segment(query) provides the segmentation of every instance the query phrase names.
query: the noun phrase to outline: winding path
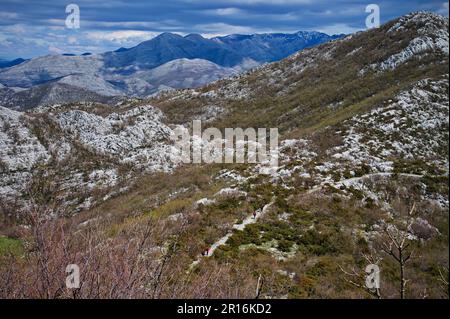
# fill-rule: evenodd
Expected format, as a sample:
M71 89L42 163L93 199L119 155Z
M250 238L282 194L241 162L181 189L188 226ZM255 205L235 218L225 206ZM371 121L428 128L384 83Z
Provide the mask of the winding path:
M240 230L241 231L245 229L248 225L256 223L258 219L259 219L265 215L270 207L275 203L273 201L268 204L266 204L263 208L256 211L255 218L252 214L243 220L243 222L238 224L234 224L232 228L236 230ZM212 256L217 248L225 244L229 238L234 234L231 231L211 245L209 252L207 256L203 256L201 255L191 264L190 269L194 267L199 264L202 258L207 258Z
M361 180L373 177L386 177L394 175L403 176L401 177L421 178L424 176L422 175L413 174L399 173L398 174L392 173L374 173L370 174L367 174L359 177L355 177L337 182L333 184L327 183L323 183L319 185L314 187L305 193L310 194L320 190L327 184L329 184L336 187L345 186L349 186L356 182L361 181Z
M259 219L267 213L268 208L274 204L274 200L256 212L256 216L253 218L253 214L244 219L242 223L237 224L233 225L232 229L239 230L244 230L247 225L254 224ZM200 263L201 259L211 257L214 253L217 248L225 244L229 238L233 235L233 232L229 232L221 238L211 245L208 256L204 256L200 255L190 266L190 270ZM349 186L353 183L357 182L361 180L373 177L385 177L395 175L394 173L373 173L340 181L335 183L334 186L337 187L344 185ZM320 190L325 186L325 184L321 184L305 192L308 194L310 194ZM422 178L422 175L412 174L406 174L400 173L399 176L415 178Z

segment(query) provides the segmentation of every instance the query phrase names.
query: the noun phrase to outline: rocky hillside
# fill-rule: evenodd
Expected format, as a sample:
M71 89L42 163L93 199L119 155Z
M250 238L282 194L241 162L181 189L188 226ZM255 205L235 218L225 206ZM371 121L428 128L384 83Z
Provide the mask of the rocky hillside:
M0 157L3 224L0 232L26 245L32 236L21 225L30 223L22 215L43 207L46 214L68 217L61 221L71 235L68 246L54 245L55 265L62 261L58 251L70 252L79 263L94 274L101 264L104 285L95 292L87 286L80 290L80 296L106 296L110 288L122 297L121 282L109 275L113 258L126 268L142 265L132 297L199 298L254 298L255 288L262 277L261 298L399 298L401 278L395 252L386 250L396 239L408 243L403 253L414 253L405 267L409 284L402 292L409 298L448 298L442 279L448 269L448 158L449 128L448 19L431 13L420 12L407 15L373 30L358 33L299 52L285 59L200 88L165 92L145 101L129 100L111 107L95 103L56 105L22 113L0 107ZM205 127L279 127L280 166L270 170L259 164L174 165L169 159L174 150L169 137L178 124L190 127L192 119L202 119ZM369 262L379 264L382 274L381 291L362 290L364 269ZM10 289L29 296L18 285ZM211 248L208 256L202 255L206 248ZM154 229L146 233L148 224Z
M200 89L180 91L161 96L161 105L176 116L178 100L188 101L193 107L190 111L194 114L196 104L202 109L206 105L223 105L230 110L228 117L221 119L217 125L254 126L267 126L278 127L286 131L313 128L322 123L330 124L365 110L413 85L418 81L427 77L435 77L445 73L445 67L448 63L448 19L429 13L421 13L414 15L406 16L400 21L393 21L377 29L351 35L343 39L320 45L311 49L298 52L284 60L260 68L255 71L211 84Z

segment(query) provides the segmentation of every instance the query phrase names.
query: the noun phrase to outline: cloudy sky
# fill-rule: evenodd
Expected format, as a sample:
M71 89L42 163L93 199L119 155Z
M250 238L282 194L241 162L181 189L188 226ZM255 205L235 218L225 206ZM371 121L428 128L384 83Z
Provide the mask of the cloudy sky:
M372 2L380 6L382 23L412 11L425 10L437 12L448 16L448 1L438 0L385 0L381 1L341 0L204 0L140 0L136 1L116 0L103 1L75 0L70 1L52 0L37 1L29 0L0 0L0 58L9 59L20 57L27 58L47 54L92 52L97 53L124 47L130 47L155 36L162 32L172 32L182 34L199 33L207 37L237 33L245 34L271 32L294 32L302 30L315 30L330 34L354 32L365 28L365 7ZM64 25L68 14L64 11L69 3L77 4L80 9L80 29L69 29Z

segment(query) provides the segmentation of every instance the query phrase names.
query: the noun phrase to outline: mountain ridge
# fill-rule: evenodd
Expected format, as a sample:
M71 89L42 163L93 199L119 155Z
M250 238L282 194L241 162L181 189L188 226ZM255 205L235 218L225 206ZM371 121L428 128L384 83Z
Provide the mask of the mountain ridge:
M0 59L0 69L11 67L22 63L28 60L20 58L17 58L13 60L6 60Z
M245 45L239 45L240 40L223 38L207 39L198 34L191 34L184 36L171 33L163 33L152 39L143 42L132 48L124 48L100 54L75 56L71 55L50 55L35 58L15 66L0 71L0 82L4 87L0 89L0 100L6 106L21 109L38 106L49 101L28 100L23 92L15 96L15 88L39 90L39 85L50 84L60 78L66 78L65 85L69 85L67 76L74 74L86 74L86 79L103 77L104 86L92 84L92 91L89 96L97 95L103 97L95 100L107 101L109 96L104 93L110 91L110 85L114 86L118 96L123 95L142 97L146 97L158 92L160 86L165 89L175 89L200 86L250 68L260 64L283 58L297 51L316 44L333 40L339 37L315 32L299 32L291 35L274 34L252 35L245 39ZM165 75L166 82L161 83L161 79L155 79L152 83L139 78L139 74L157 68L173 61L182 59L195 60L199 59L213 63L217 66L210 66L209 70L215 69L213 76L209 76L205 71L194 76L194 80L170 79ZM62 103L74 100L59 95L59 99L52 99L52 103ZM195 74L195 63L184 63L193 67L186 73ZM74 96L82 97L74 82ZM20 107L20 101L27 105L27 107ZM173 86L168 83L173 82L177 84ZM85 90L89 86L88 81Z

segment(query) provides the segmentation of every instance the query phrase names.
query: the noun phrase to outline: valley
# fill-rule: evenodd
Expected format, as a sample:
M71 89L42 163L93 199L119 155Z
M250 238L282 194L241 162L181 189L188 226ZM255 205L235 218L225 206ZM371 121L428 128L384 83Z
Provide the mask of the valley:
M448 298L448 225L449 221L448 166L449 127L448 18L429 12L413 12L374 29L324 40L320 33L300 34L304 47L287 47L287 51L267 56L260 43L272 37L276 47L292 35L227 36L209 40L193 35L183 37L164 33L154 42L102 56L70 57L43 57L50 62L44 73L36 71L45 64L37 58L0 71L0 82L9 86L23 85L28 94L50 84L45 100L36 92L36 102L22 102L19 89L6 98L15 105L4 104L0 94L0 249L0 265L0 296L19 298L294 298ZM192 130L192 121L201 119L204 128L278 128L280 135L278 151L279 166L269 170L264 164L183 164L170 161L175 149L170 137L179 125ZM172 56L172 61L151 61L140 57L150 49L175 40L208 47L203 56ZM83 286L75 291L64 288L66 264L81 265ZM364 287L366 264L377 264L381 270L381 288L377 292ZM75 86L83 93L96 94L90 101L68 100L64 85ZM54 63L55 59L64 65L75 63L80 75L70 75ZM399 266L398 242L408 243L403 252L409 258ZM126 70L132 55L139 69ZM106 76L108 69L116 67L115 78ZM221 61L205 59L212 51ZM157 92L149 84L170 89ZM234 54L216 54L225 47ZM238 48L250 53L246 57L238 54ZM107 102L96 97L115 97ZM0 88L2 94L12 88ZM311 37L311 46L304 43Z

